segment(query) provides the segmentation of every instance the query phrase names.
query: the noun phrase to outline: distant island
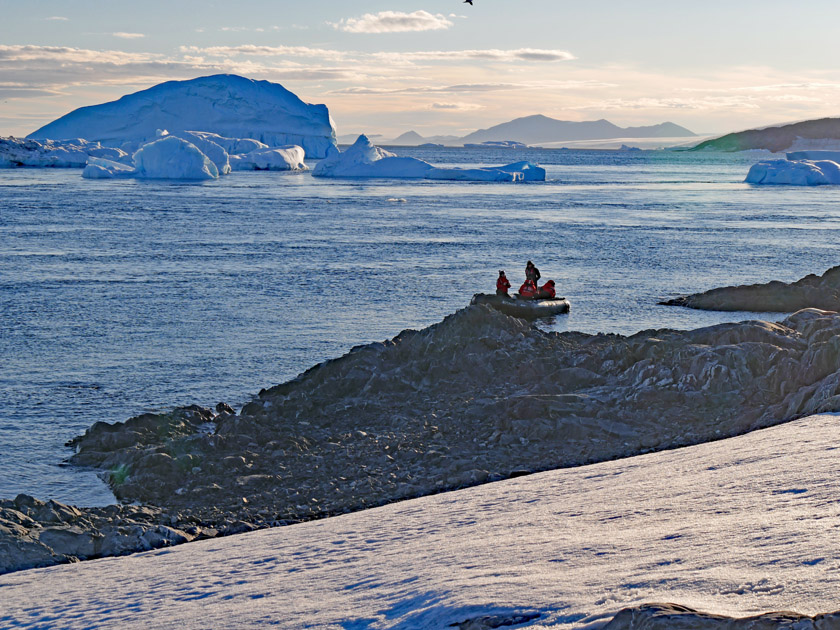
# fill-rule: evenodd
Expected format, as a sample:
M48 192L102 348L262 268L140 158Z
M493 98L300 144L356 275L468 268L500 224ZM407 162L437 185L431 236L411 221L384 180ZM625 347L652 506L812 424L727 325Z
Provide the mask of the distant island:
M840 149L840 118L824 118L814 120L732 133L699 143L693 150L741 151L748 150L765 150L776 152L816 149Z
M607 120L575 122L555 119L542 115L532 115L519 118L484 129L478 130L464 136L442 135L425 137L413 130L406 132L395 138L379 140L379 144L397 146L417 146L428 143L449 146L480 145L484 143L511 143L515 146L524 145L545 145L552 143L630 139L683 138L690 138L698 136L694 132L674 123L666 122L655 125L623 128Z

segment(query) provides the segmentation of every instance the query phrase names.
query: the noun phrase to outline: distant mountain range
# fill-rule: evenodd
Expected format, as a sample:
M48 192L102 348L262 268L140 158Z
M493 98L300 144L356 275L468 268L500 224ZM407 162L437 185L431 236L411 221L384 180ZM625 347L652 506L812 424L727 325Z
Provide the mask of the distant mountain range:
M570 141L602 140L626 138L687 138L697 136L692 131L670 122L649 126L622 128L606 120L577 122L557 120L543 115L534 115L523 117L488 128L479 130L462 137L449 135L424 137L414 131L409 131L391 140L378 140L379 144L414 146L429 143L443 144L449 146L460 146L466 143L471 144L495 141L511 141L534 145ZM345 143L343 135L338 142Z
M782 152L788 150L798 150L840 147L840 118L824 118L820 119L757 129L753 129L729 134L702 142L696 146L694 150L738 151L763 149L775 152Z

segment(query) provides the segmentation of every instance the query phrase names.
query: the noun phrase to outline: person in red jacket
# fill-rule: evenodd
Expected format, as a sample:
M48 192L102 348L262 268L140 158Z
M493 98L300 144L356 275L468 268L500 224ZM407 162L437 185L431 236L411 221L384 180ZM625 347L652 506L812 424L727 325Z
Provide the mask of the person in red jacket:
M549 280L539 289L538 296L541 299L552 299L556 297L555 284L553 280Z
M510 289L511 285L505 274L504 270L500 270L496 285L496 294L501 295L508 296L508 290Z
M527 279L521 286L519 290L519 296L526 299L532 299L536 298L537 294L537 288L535 283L531 279Z

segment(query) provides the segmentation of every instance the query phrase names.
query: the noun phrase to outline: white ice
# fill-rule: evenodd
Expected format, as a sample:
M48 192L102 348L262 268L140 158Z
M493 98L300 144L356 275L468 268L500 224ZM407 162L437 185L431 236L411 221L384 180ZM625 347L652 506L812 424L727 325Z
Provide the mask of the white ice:
M313 176L320 177L388 178L423 178L426 172L434 167L420 159L405 157L398 157L393 153L373 145L365 135L360 135L354 144L342 153L336 148L332 148L328 151L327 156L316 164L312 172Z
M291 146L271 148L259 148L248 153L230 156L230 167L235 171L252 170L291 171L304 171L309 169L304 163L304 150L298 146Z
M175 136L187 130L209 132L230 138L250 138L270 146L300 145L309 157L323 157L328 147L335 146L335 130L326 105L308 105L281 85L267 81L257 81L234 75L215 75L184 81L170 81L136 93L124 96L116 101L78 109L35 131L28 137L36 139L57 139L81 137L113 147L156 139L156 131L165 129Z
M143 179L205 180L219 178L219 171L215 164L193 144L177 137L170 135L142 146L134 155L135 177Z
M101 146L99 142L92 142L79 138L62 141L40 141L10 137L0 139L0 168L18 167L22 166L30 167L77 168L84 167L90 157L102 158L114 161L130 161L129 155L118 149Z
M840 185L840 163L828 160L766 160L752 165L746 178L745 183L775 185L813 186L824 185Z
M312 172L313 176L320 177L377 178L421 178L433 180L478 181L545 181L545 170L538 166L529 162L520 162L500 167L474 168L437 168L426 162L412 157L398 157L393 153L373 145L365 135L361 135L352 146L342 153L336 148L330 149L326 158L318 162Z
M82 177L89 179L103 179L126 178L131 178L135 176L136 172L134 167L122 163L104 159L91 157L87 159L87 163L82 173Z
M218 144L201 134L190 132L180 132L176 136L194 145L212 161L216 167L219 175L225 175L231 173L231 168L228 152Z
M398 503L338 517L134 555L0 575L0 627L233 628L273 625L288 629L327 628L336 630L439 629L478 615L528 611L541 613L530 628L596 628L624 606L654 601L677 602L700 610L738 616L780 609L810 614L839 609L840 553L837 548L840 417L822 414L722 441L565 470L558 470Z

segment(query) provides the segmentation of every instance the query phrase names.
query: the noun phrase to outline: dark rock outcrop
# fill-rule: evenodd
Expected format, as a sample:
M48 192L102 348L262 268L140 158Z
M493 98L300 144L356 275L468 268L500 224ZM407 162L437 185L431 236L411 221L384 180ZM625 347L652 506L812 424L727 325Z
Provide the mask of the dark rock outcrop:
M71 462L99 469L121 502L155 506L147 523L169 527L189 537L223 534L323 517L541 470L578 465L723 438L817 412L840 410L840 315L814 309L800 311L778 324L754 321L719 325L692 331L650 330L632 336L547 333L483 305L461 310L423 331L405 331L391 341L356 347L345 356L314 367L290 382L265 390L237 413L222 406L217 414L199 407L180 408L166 414L147 414L113 425L98 423L70 443L78 449ZM55 555L85 555L90 549L83 530L46 534ZM31 524L5 528L24 545L34 542ZM138 550L151 545L137 533ZM165 532L153 544L168 544ZM119 518L134 519L130 510ZM147 509L122 505L121 510Z
M821 276L811 274L793 283L774 281L768 283L717 288L702 293L683 296L661 302L662 305L681 306L702 310L729 311L792 312L807 308L815 308L831 311L840 311L840 265L829 269Z
M177 528L176 520L158 508L134 506L116 506L80 509L53 501L44 502L27 495L19 495L13 500L0 500L0 573L95 558L149 550L193 540L202 532L195 526L191 526L192 533L187 533Z
M704 150L737 151L762 149L774 152L780 152L788 150L798 139L811 140L835 139L840 141L840 118L824 118L785 125L735 132L699 143L693 150Z
M793 612L774 612L743 618L734 618L704 613L677 604L644 604L640 606L621 610L602 630L791 630L840 630L840 611L811 617Z

